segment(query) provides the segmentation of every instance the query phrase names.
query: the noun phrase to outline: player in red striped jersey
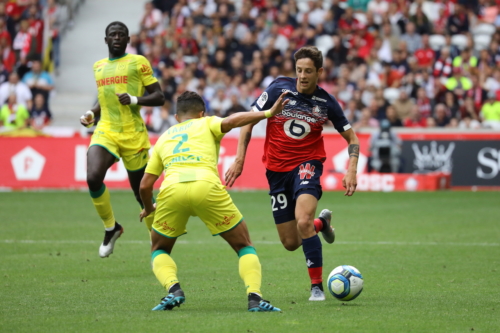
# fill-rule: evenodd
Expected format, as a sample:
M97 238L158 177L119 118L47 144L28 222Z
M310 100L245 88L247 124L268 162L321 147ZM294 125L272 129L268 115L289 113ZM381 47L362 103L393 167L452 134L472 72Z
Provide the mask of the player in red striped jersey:
M295 53L297 78L280 77L273 81L254 103L252 111L260 111L265 110L276 101L283 92L288 92L287 97L290 101L282 113L268 120L263 160L267 170L266 175L269 183L273 215L282 244L288 251L294 251L302 245L311 282L311 301L320 301L325 299L322 282L322 245L317 233L321 231L325 240L332 244L336 236L330 224L331 218L331 211L324 209L316 220L315 215L318 202L322 194L320 180L326 155L322 134L323 126L329 119L348 144L349 162L348 170L343 180L343 184L346 189L345 196L352 196L357 188L356 175L359 152L359 141L336 99L316 84L323 71L323 58L321 52L315 47L303 47ZM244 161L248 144L251 138L252 125L248 125L241 130L236 160L225 174L227 186L232 186L243 170Z

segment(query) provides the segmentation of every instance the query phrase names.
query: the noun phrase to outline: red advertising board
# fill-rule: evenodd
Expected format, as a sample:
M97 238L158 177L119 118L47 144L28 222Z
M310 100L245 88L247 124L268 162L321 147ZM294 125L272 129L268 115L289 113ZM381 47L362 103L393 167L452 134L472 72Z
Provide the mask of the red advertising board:
M86 188L86 153L90 138L52 138L48 137L26 138L18 138L0 137L0 188L11 189L60 188L68 189ZM358 191L408 191L433 190L450 187L450 176L439 172L424 175L414 174L386 174L366 173L370 134L358 134L361 145L361 152L358 165ZM342 178L347 166L348 158L346 143L340 135L327 133L324 138L327 154L322 181L324 190L342 190ZM268 189L266 177L262 160L264 138L253 138L249 146L243 173L234 185L234 189ZM447 133L443 138L441 134L426 133L401 133L402 140L449 140L454 138L458 140L496 140L500 138L498 133L487 134ZM221 144L219 163L219 172L222 176L235 159L238 139L234 137L225 137ZM105 182L109 188L129 188L126 170L121 162L116 164L108 171ZM157 141L153 137L152 144ZM155 186L161 185L159 180Z

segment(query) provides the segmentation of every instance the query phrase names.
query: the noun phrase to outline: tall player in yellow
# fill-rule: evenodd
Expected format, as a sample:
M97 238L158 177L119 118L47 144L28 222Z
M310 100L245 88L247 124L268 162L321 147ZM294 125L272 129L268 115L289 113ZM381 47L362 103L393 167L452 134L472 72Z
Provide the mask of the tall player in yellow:
M164 96L147 59L138 55L125 54L126 47L130 40L127 26L121 22L114 21L105 28L105 41L109 50L109 57L98 61L94 65L94 74L98 91L98 101L96 105L79 119L82 125L89 127L94 123L94 117L101 116L92 138L87 154L87 182L92 201L98 213L104 224L105 232L104 240L99 249L99 254L103 259L113 253L114 244L123 232L123 227L116 222L110 201L110 195L104 183L104 179L107 171L115 162L122 158L128 173L129 181L137 201L143 207L139 192L139 187L148 159L148 152L150 144L146 128L140 114L140 106L161 106L164 102ZM150 231L153 217L145 219L146 225ZM147 96L143 96L145 90L149 92Z
M197 216L203 221L214 236L219 235L229 243L239 256L239 273L245 284L248 297L248 310L253 312L270 311L281 311L262 299L261 288L261 266L255 249L252 245L245 221L222 184L218 174L217 165L220 141L224 135L233 128L256 122L280 113L288 102L283 100L284 94L278 99L271 109L263 112L240 112L223 119L218 117L204 117L205 107L203 99L197 93L186 91L177 98L177 112L175 116L179 123L168 130L160 137L154 148L140 187L140 194L145 206L141 214L141 219L155 212L153 227L151 232L152 246L152 265L154 273L159 281L169 294L152 310L170 310L185 302L185 297L177 276L177 267L171 256L172 250L177 238L186 232L186 225L190 216ZM153 185L162 172L166 172L157 199L156 208L152 202Z

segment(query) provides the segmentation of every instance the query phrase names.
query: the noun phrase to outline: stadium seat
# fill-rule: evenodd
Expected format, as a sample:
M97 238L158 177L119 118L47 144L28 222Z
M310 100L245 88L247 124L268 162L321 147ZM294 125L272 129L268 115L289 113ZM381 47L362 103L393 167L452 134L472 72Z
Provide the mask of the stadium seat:
M326 57L327 52L333 47L334 47L334 43L331 35L321 35L316 38L315 45L322 53L324 58L325 57Z
M383 95L384 99L388 101L391 104L397 99L400 97L400 90L396 88L386 88L384 91Z
M451 44L458 47L461 51L462 50L467 47L467 38L465 35L457 34L458 35L453 35L451 38Z
M431 47L434 51L440 50L441 48L445 46L446 42L446 40L444 36L442 35L436 34L429 36L429 43Z
M476 35L473 37L474 43L474 48L476 51L480 51L488 48L489 45L492 37L489 35Z
M495 26L491 24L483 23L482 23L473 28L472 31L473 35L493 35L493 34L496 30Z

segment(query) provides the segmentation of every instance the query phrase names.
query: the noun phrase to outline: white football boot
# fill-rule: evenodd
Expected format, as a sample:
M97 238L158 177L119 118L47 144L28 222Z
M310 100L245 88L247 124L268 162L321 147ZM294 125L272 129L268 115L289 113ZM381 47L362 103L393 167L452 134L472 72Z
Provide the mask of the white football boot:
M115 222L115 226L113 230L111 231L105 231L105 234L103 242L100 246L99 251L99 256L102 258L110 257L108 256L113 253L114 245L116 241L121 235L124 231L122 226L119 223Z

